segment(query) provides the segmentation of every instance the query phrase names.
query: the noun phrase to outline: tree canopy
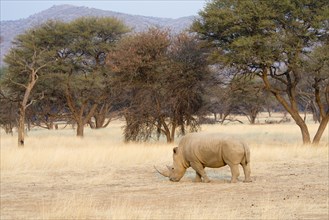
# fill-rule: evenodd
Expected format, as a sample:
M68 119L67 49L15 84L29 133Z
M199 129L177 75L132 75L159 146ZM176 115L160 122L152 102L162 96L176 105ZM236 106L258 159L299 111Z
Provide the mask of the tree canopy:
M24 138L25 110L33 104L35 109L41 113L45 113L40 117L49 120L51 113L60 111L71 112L70 116L77 124L77 136L83 136L83 127L93 115L97 107L107 97L108 87L107 81L108 77L104 69L107 54L117 40L130 30L120 21L113 18L99 18L91 17L89 18L81 18L69 23L57 21L50 21L23 34L18 36L14 42L14 46L5 57L5 61L8 66L8 70L6 76L4 77L1 89L11 96L15 95L20 104L20 117L19 142L24 143ZM45 99L40 99L36 102L36 97L46 97ZM34 115L34 120L38 117Z
M116 84L121 91L120 93L125 104L125 108L124 115L126 119L125 134L125 141L131 141L147 140L153 137L155 133L164 134L170 143L174 140L177 127L183 134L186 128L197 129L197 123L195 117L202 105L203 84L207 77L208 72L204 54L200 47L197 39L186 34L182 34L176 37L171 38L167 31L152 28L148 31L129 36L121 41L117 46L115 51L108 56L108 65L111 71L115 72L115 80Z
M209 41L209 46L213 49L212 60L236 68L238 74L251 74L261 78L266 89L272 93L283 107L287 110L300 128L304 143L311 143L310 136L306 123L299 113L297 98L300 84L303 80L302 73L302 65L305 57L318 47L322 47L327 44L328 35L329 5L327 0L271 0L267 1L257 0L239 0L235 1L225 0L215 0L209 2L204 10L200 12L200 17L193 25L192 30L198 33L200 38ZM318 132L312 142L318 143L320 135L324 131L323 126L327 124L329 119L328 103L316 102L320 109L327 108L326 113L322 116ZM328 88L328 74L320 79ZM314 71L309 70L307 74L313 77L317 76ZM326 93L326 88L319 94L323 97Z

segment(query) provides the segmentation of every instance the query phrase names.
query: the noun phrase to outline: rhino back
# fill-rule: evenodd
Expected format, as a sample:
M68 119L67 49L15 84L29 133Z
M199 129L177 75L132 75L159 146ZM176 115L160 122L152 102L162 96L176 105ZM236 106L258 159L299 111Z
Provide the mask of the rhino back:
M179 145L182 149L183 156L187 162L198 162L202 163L206 167L210 167L215 168L223 166L230 162L236 164L240 163L244 155L244 149L242 143L228 138L224 138L217 134L210 134L194 133L186 136L182 139Z

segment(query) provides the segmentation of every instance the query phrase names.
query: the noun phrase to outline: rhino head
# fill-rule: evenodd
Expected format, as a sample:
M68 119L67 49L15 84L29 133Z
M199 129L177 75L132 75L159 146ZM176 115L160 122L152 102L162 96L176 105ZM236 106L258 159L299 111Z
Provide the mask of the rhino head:
M186 171L186 167L182 164L184 164L183 161L184 161L183 157L181 153L177 147L176 146L173 150L173 166L168 166L167 164L167 168L165 171L161 171L156 168L157 172L164 176L169 178L170 181L177 182L183 177Z

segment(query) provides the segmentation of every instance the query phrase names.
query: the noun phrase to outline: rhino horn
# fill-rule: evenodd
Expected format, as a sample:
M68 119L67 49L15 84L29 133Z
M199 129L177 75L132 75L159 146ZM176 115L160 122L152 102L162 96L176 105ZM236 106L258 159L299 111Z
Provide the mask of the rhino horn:
M154 167L158 173L165 177L169 177L169 170L167 171L161 171L156 168L156 166L154 166Z

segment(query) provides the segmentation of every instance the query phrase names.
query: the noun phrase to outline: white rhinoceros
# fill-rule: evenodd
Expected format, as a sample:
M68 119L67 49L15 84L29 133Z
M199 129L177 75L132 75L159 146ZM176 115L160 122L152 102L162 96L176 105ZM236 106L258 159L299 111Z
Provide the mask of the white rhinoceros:
M173 166L167 166L168 170L162 172L157 169L158 172L172 181L177 182L183 177L187 168L192 167L196 172L195 182L210 182L210 181L204 169L205 167L216 168L222 167L226 165L230 167L232 175L231 179L231 183L236 183L239 175L239 164L243 167L245 178L244 182L251 182L250 173L250 151L248 146L244 143L240 141L224 138L217 134L192 133L187 135L181 139L178 147L173 148Z

